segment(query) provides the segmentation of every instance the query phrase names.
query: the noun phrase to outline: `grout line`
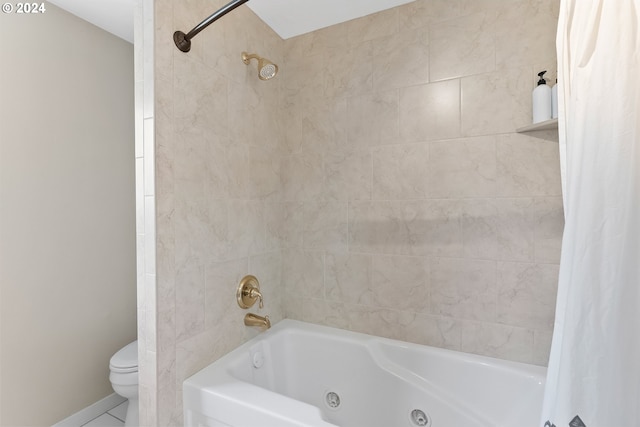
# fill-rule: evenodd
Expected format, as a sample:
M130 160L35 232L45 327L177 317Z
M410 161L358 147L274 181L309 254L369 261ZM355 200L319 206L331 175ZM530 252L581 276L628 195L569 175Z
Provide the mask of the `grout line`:
M84 425L89 422L126 401L127 400L115 393L112 394L70 416L52 426L55 427L75 427Z
M83 424L79 427L83 427L97 419L105 415L106 415L120 422L124 423L124 420L122 420L114 416L107 412L101 414L93 419L84 424Z
M126 420L122 419L116 415L111 413L113 410L123 405L128 405L128 401L126 401L110 409L105 413L107 413L112 416L120 420L124 423L125 421ZM125 411L125 415L126 417L126 413Z

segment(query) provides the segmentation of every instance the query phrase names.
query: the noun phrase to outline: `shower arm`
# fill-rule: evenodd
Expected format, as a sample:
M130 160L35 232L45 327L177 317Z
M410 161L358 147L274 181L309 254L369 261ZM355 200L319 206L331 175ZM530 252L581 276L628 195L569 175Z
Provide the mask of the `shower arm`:
M215 21L241 5L250 0L233 0L222 7L200 23L186 34L181 31L176 31L173 35L174 42L177 48L183 52L189 52L191 45L191 39L208 26Z

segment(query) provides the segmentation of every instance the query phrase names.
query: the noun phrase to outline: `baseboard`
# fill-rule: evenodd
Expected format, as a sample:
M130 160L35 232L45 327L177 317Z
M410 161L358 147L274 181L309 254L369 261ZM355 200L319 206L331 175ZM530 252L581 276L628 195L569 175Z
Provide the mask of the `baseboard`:
M115 393L112 394L98 401L57 423L51 427L77 427L83 425L122 403L127 400Z

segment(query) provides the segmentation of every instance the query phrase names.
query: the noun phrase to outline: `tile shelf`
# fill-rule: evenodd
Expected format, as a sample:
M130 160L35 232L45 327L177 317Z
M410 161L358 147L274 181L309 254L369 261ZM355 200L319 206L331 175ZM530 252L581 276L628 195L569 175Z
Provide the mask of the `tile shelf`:
M530 125L519 128L516 131L519 133L523 133L535 131L558 129L558 119L557 118L548 120Z

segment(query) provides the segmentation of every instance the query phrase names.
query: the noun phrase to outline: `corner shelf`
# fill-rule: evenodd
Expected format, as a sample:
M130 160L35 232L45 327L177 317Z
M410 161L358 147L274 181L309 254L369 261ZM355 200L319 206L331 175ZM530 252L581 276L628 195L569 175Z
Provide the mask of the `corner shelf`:
M549 130L558 129L558 119L557 118L548 120L530 125L523 127L517 129L516 132L521 133L531 132L536 131Z

